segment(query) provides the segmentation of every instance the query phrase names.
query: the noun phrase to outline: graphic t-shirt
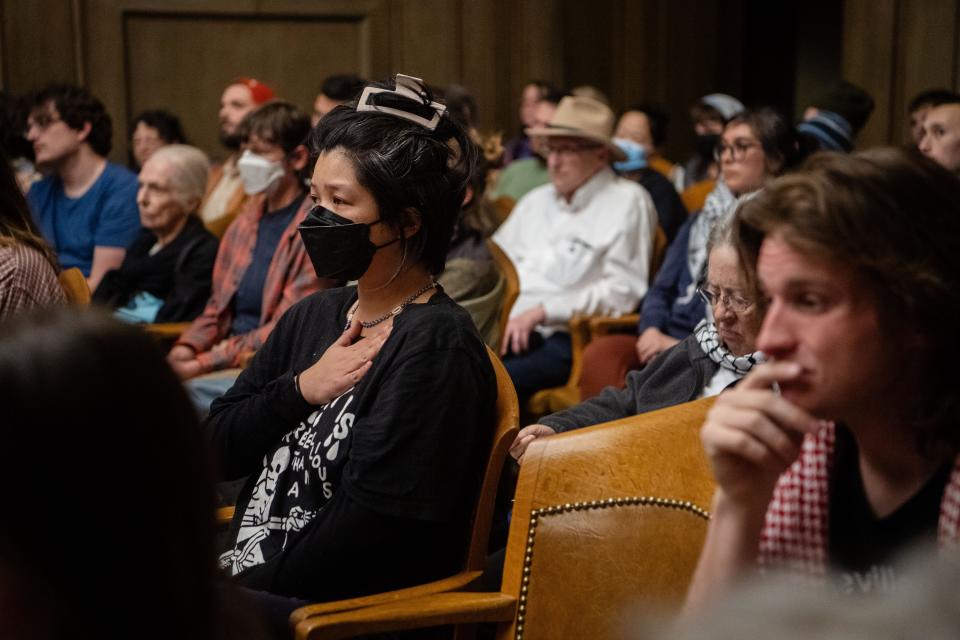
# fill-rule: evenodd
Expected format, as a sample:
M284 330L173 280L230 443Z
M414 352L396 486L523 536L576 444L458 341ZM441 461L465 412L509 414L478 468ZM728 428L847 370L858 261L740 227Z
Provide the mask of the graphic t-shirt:
M467 529L492 432L496 393L495 377L483 344L468 314L440 291L426 303L411 305L394 318L393 330L367 373L355 386L324 406L310 406L295 390L292 376L312 366L343 331L347 311L357 297L355 287L322 291L295 305L278 323L270 337L228 393L212 405L210 423L226 479L251 476L240 495L231 532L231 549L222 555L219 563L248 587L299 597L345 597L391 584L393 589L409 580L439 577L463 560Z
M45 239L56 250L62 268L79 267L85 276L89 276L95 246L126 248L133 242L141 228L136 196L138 187L136 175L124 167L108 162L102 173L90 188L79 198L66 197L61 179L57 175L48 176L32 185L27 196L34 218Z
M330 499L339 485L342 471L350 445L350 436L356 415L350 410L356 398L352 387L343 395L314 411L293 430L283 437L279 446L264 458L264 466L255 484L242 514L234 548L221 556L221 566L235 575L246 568L260 564L282 551L291 535L300 531L309 523Z
M892 513L880 519L874 514L866 495L859 467L857 444L851 432L844 425L837 425L834 468L830 480L829 550L831 563L837 571L836 586L842 593L895 592L899 587L897 555L912 546L925 543L931 547L935 543L941 503L953 464L946 464L931 476L919 490Z

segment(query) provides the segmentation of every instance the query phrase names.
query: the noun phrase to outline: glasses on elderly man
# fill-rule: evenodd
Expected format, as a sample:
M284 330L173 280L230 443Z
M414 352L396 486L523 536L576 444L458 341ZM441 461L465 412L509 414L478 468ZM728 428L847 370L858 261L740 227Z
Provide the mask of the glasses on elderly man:
M730 291L724 292L720 289L708 285L704 285L697 290L699 294L710 307L715 309L718 304L722 301L726 308L731 310L735 313L740 314L750 309L754 305L754 301L750 300Z
M738 161L743 160L750 148L762 146L756 142L747 142L740 140L736 140L731 146L723 142L718 143L714 150L714 157L717 162L720 162L725 153L730 152L733 160Z
M544 148L547 153L555 153L563 155L575 154L584 151L601 147L602 145L598 143L589 143L553 142L551 141L546 143Z

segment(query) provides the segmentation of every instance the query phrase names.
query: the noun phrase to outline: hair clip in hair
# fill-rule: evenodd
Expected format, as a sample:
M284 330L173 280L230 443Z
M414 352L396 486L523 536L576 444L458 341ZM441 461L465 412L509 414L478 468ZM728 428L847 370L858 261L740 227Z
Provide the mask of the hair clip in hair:
M373 111L390 114L416 123L432 131L436 128L446 110L446 106L430 100L424 86L422 79L402 74L395 74L395 90L371 86L365 87L356 107L357 112Z

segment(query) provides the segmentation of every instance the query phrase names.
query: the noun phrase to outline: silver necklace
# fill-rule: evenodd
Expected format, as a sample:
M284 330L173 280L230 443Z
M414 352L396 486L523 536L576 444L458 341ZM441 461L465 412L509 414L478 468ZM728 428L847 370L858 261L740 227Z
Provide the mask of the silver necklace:
M419 297L428 291L438 286L438 284L434 279L429 282L400 303L393 309L382 316L371 321L361 321L361 327L369 329L397 315L407 306ZM347 320L345 330L349 328L359 303L359 299L353 306L347 316Z

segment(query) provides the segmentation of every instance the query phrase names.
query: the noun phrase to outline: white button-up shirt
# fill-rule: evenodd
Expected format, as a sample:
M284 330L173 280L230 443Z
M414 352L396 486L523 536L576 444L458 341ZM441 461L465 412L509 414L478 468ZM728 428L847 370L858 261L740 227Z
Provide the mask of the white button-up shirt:
M520 281L520 293L511 313L512 318L542 303L546 312L545 333L567 329L567 323L575 313L614 315L633 312L647 290L650 264L657 223L657 216L649 194L638 184L616 176L610 168L604 168L578 188L569 202L550 184L536 188L523 197L495 234L494 239L504 250L516 266Z

